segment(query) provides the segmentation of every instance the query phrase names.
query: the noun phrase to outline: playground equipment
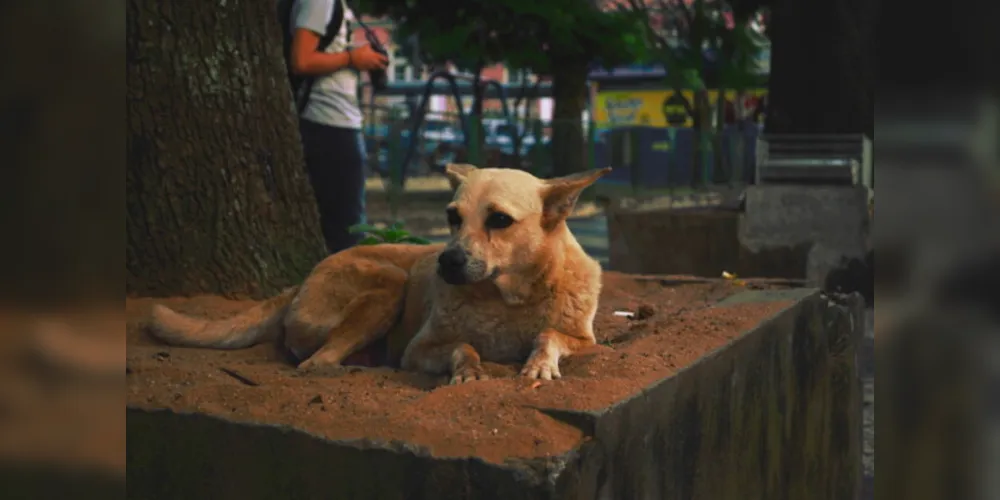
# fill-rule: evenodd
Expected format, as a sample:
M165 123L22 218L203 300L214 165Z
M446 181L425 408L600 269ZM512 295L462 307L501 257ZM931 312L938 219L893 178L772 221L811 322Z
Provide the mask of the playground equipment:
M447 81L458 110L458 115L466 148L467 160L474 164L481 164L480 137L480 123L474 123L470 128L457 81L462 80L471 82L475 85L478 81L472 77L454 74L448 71L440 70L431 74L424 87L424 91L419 105L414 116L411 131L411 137L415 137L419 132L425 118L434 83L439 79ZM483 88L474 90L476 95L483 100L486 88L493 87L501 101L501 107L504 118L508 123L512 123L508 106L506 91L501 83L493 79L479 79L478 84ZM411 141L402 160L402 176L401 181L405 178L406 170L415 151L416 141Z
M471 76L454 74L448 71L440 70L432 73L426 81L420 84L419 103L403 120L402 110L395 108L388 110L392 124L407 123L409 134L404 139L403 126L389 126L384 140L387 146L388 174L386 189L391 212L395 212L418 147L423 143L421 131L427 118L430 96L441 93L438 81L444 81L446 85L445 92L452 97L455 104L464 150L464 161L480 165L485 164L481 136L481 121L473 123L465 109L462 89L459 83L472 84L473 95L482 100L499 99L501 103L501 119L512 126L503 129L514 145L521 139L513 137L517 128L508 105L508 91L502 83L493 79L477 79ZM537 85L533 90L532 99L542 95ZM390 86L389 93L399 94L401 89ZM408 95L413 95L412 88L407 89L402 90ZM376 109L373 92L370 107ZM532 127L535 132L540 132L541 126ZM378 92L382 95L388 92Z

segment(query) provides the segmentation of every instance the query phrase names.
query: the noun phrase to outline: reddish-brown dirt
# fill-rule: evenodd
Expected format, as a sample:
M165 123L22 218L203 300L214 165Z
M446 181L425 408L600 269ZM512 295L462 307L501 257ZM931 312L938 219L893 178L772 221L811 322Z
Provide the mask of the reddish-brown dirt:
M784 302L713 307L718 300L749 287L776 287L759 281L743 285L723 280L628 276L606 271L602 298L595 323L599 344L589 352L562 360L562 380L537 382L516 375L520 366L485 364L493 379L449 387L446 378L381 368L339 367L324 373L298 374L275 343L234 351L166 347L147 336L142 327L154 299L127 299L127 404L133 407L205 413L234 420L288 425L331 439L358 439L399 440L426 447L436 456L478 456L498 463L509 457L539 457L564 453L584 439L579 429L546 415L535 408L583 410L600 409L639 391L642 387L672 374L790 305ZM209 296L165 300L179 311L211 317L225 317L252 304ZM637 320L612 314L619 309L639 313Z

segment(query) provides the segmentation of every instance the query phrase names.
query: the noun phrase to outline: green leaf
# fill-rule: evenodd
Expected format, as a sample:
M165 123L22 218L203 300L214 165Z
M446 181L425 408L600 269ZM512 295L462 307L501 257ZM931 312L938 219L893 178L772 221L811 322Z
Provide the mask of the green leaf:
M384 240L391 243L398 242L409 235L406 231L395 229L388 229L383 235Z
M700 90L704 88L704 83L697 69L684 69L681 73L686 87L696 90Z
M422 245L426 245L431 244L431 241L421 237L413 236L407 236L400 241L403 243L409 243Z
M376 237L372 236L367 236L358 242L359 245L376 245L384 242L382 240Z
M365 233L375 233L380 232L378 228L372 225L368 224L357 224L349 227L348 230L350 234Z

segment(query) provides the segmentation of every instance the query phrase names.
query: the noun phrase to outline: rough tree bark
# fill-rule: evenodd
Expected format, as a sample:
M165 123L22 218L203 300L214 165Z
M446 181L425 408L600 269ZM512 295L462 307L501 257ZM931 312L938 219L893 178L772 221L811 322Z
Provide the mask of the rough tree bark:
M252 297L266 296L300 280L325 254L313 194L304 169L302 151L282 61L280 35L273 2L250 0L230 0L223 2L160 2L156 0L128 0L126 10L127 141L126 206L126 293L130 295L161 296L208 293Z
M588 67L585 60L569 60L554 62L552 72L552 93L554 104L552 130L552 148L553 176L560 176L582 171L586 169L585 144L582 117L587 104L587 85Z
M770 0L771 14L768 35L772 42L771 67L766 128L769 133L866 133L874 137L874 7L877 3L860 0L836 0L806 3L789 0Z

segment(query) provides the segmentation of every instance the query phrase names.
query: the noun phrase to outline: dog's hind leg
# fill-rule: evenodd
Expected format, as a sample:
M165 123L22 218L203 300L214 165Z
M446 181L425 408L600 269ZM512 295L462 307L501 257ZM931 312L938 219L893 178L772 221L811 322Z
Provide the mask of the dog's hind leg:
M403 301L402 289L391 288L364 292L352 299L342 312L343 320L336 326L330 329L326 342L311 356L298 365L300 372L324 367L340 365L346 358L386 334L398 318Z

